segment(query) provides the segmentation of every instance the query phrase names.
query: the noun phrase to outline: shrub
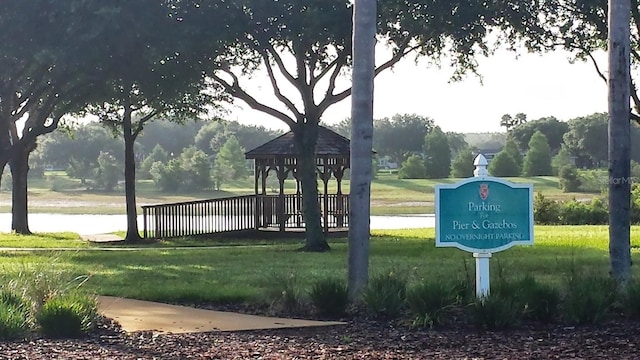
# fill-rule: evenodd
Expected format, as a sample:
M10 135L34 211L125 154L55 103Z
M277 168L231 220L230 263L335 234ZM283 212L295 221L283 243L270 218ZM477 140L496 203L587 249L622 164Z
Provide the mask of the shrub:
M348 289L346 284L342 279L328 278L316 282L313 284L309 294L310 299L316 310L321 314L326 316L337 317L344 315L349 304Z
M559 169L558 174L560 182L561 189L565 192L574 192L578 191L581 183L579 175L577 170L574 166L570 165L565 165Z
M267 289L267 298L270 302L271 310L277 311L281 310L292 311L297 311L300 309L302 302L302 298L301 293L296 275L293 272L289 273L279 274L273 275L269 282L271 284L277 284Z
M489 163L488 171L492 176L501 177L507 177L520 176L521 171L520 166L508 152L504 151L500 151Z
M597 225L606 224L608 221L608 212L603 202L598 199L594 199L589 203L578 201L574 199L574 200L566 202L560 207L560 223L566 225Z
M0 291L0 340L9 340L18 338L26 332L29 327L29 323L28 319L29 315L29 307L27 302L22 296L7 288L2 288Z
M13 304L2 302L0 300L0 340L10 340L18 338L28 330L28 313L26 308L21 306L17 306Z
M97 300L89 296L77 293L72 293L65 295L58 295L48 299L39 311L35 315L36 320L43 334L49 337L56 338L77 338L89 332L95 327L97 319Z
M378 316L397 317L400 313L404 304L406 295L406 280L391 272L392 273L374 276L370 281L363 294L363 300L366 307L373 315Z
M636 319L640 318L640 282L632 282L627 285L624 294L622 298L622 306L624 314L631 318Z
M528 275L516 283L519 290L518 300L522 308L524 317L543 322L549 322L556 318L559 312L560 300L560 294L559 290L549 285L539 283L532 276Z
M534 198L534 220L536 224L546 224L550 225L557 224L561 221L559 220L561 207L557 201L545 198L539 191Z
M601 193L605 189L607 189L608 179L608 173L604 170L581 170L579 172L580 184L580 189L582 192Z
M408 179L425 178L425 167L423 159L418 155L412 155L403 162L398 172L398 178L403 179Z
M503 296L497 292L476 300L471 305L472 319L476 326L491 330L499 330L509 328L516 325L520 321L521 309L517 301L512 297Z
M442 282L425 282L409 289L406 295L406 300L410 311L415 318L414 325L421 326L429 326L429 327L443 323L447 312L456 302L456 295L451 287Z
M617 292L616 284L612 279L593 276L577 276L574 274L568 279L567 293L564 300L564 313L566 321L573 324L593 324L602 321L608 314L614 302Z
M546 136L539 131L536 131L530 139L528 146L528 150L524 159L522 169L522 173L526 176L533 176L550 175L552 174L551 161L551 153Z

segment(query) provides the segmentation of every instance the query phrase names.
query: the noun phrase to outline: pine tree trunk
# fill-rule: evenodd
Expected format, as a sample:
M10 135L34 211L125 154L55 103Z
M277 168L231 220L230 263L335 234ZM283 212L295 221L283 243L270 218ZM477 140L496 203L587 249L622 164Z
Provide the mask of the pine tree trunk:
M330 250L327 240L322 228L318 195L315 151L318 134L317 124L308 124L300 124L294 131L294 139L300 155L298 159L298 169L301 179L303 210L303 215L305 223L305 246L300 250L312 252L322 252Z
M123 117L123 127L124 133L125 151L124 155L125 159L125 189L126 207L127 229L125 241L129 243L140 242L141 238L139 234L137 219L136 192L135 183L135 156L134 149L135 137L132 131L131 109L127 108Z
M9 162L12 176L12 230L19 234L31 234L28 222L28 191L27 193L28 181L27 177L29 169L28 160L30 151L21 145L14 145L12 156Z
M630 67L630 2L626 0L609 0L609 79L608 83L609 91L609 153L609 236L610 240L609 247L611 267L611 274L620 284L626 284L631 275L630 234Z
M351 170L350 204L348 246L348 280L350 296L354 299L359 297L366 285L368 280L370 224L370 199L372 172L373 103L373 97L375 58L376 0L356 0L354 5L353 56L352 95L352 114L350 162Z

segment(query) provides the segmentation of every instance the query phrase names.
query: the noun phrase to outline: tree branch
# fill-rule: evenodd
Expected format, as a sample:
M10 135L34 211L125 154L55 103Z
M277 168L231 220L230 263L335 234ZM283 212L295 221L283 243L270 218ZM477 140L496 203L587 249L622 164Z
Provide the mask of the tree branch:
M265 51L261 53L263 58L273 90L274 94L278 100L285 104L290 111L295 115L297 119L301 118L302 116L291 100L282 94L279 87L272 67L269 61L268 53ZM292 84L297 87L296 81L292 79ZM276 64L282 61L280 60L276 60ZM291 76L287 71L287 75L285 77ZM282 73L284 65L280 69ZM275 55L274 58L279 58L279 56Z
M596 71L600 78L601 78L606 82L604 83L608 83L608 79L607 78L601 70L591 52L586 52L588 57L590 58L596 70Z
M147 121L148 121L152 118L157 115L162 111L158 110L155 110L150 113L146 115L138 121L132 133L132 137L135 139L142 131Z
M230 71L224 71L227 73L233 78L233 83L231 84L225 80L214 74L212 75L213 79L223 86L228 93L248 104L251 108L275 117L282 121L291 128L295 127L296 122L287 115L275 109L265 105L259 102L245 91L238 85L238 77Z

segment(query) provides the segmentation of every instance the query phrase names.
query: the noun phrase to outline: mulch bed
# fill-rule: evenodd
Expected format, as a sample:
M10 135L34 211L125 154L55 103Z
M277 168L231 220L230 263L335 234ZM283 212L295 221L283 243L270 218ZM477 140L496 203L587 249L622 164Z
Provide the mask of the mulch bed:
M102 319L97 331L84 339L48 339L36 337L14 342L0 342L0 359L196 359L519 359L640 359L640 322L621 319L597 325L572 327L568 326L535 324L523 325L511 330L495 331L485 331L463 323L439 329L418 329L393 321L373 320L360 316L350 320L345 326L235 332L212 332L208 333L155 335L148 332L124 333L117 324L107 319Z

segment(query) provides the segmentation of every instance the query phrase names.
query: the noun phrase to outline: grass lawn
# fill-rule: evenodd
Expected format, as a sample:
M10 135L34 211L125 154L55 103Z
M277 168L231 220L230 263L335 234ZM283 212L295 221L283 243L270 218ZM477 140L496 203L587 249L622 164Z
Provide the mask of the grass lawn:
M77 214L125 214L125 198L123 189L110 193L90 191L81 185L78 180L69 179L61 171L54 174L48 174L48 179L39 179L29 180L29 211L33 213L39 212ZM436 184L454 182L459 179L398 179L397 174L381 173L373 180L371 190L371 214L378 215L421 214L434 212L434 189ZM223 187L221 191L205 191L194 193L167 194L158 191L150 180L140 180L136 186L138 205L168 203L242 195L254 193L253 179L249 177ZM517 178L506 178L511 181L533 183L534 192L541 192L549 199L569 200L573 198L582 199L590 199L599 194L587 193L562 193L556 177L541 177ZM11 193L3 190L0 194L0 212L10 212L11 200ZM50 177L55 175L64 181L65 186L54 191L54 182ZM295 194L295 181L287 180L285 184L285 191ZM349 193L349 179L343 181L343 192ZM275 192L278 184L269 183L267 187L269 192ZM335 193L336 182L332 180L329 184L329 192Z
M346 278L347 248L346 239L333 239L331 252L319 254L297 252L300 243L278 242L258 247L224 246L214 249L192 249L180 250L165 248L136 251L44 251L4 252L0 254L3 278L9 280L30 273L44 273L54 281L73 286L78 279L89 278L83 285L89 291L104 295L111 295L168 302L229 302L256 301L285 284L295 283L303 292L315 281L327 277ZM535 226L535 245L517 247L495 254L491 261L491 274L494 279L499 276L516 277L530 274L541 280L557 284L563 282L572 271L585 274L593 272L606 277L609 269L607 226ZM370 270L371 275L392 271L404 274L413 282L423 279L460 279L467 274L473 278L475 265L471 253L449 248L434 248L434 229L375 231L371 239ZM69 235L55 237L45 236L39 240L49 247L66 242L76 247L78 240ZM632 255L636 264L640 259L640 227L632 227ZM2 246L12 241L16 243L37 241L32 238L0 235ZM637 266L633 268L635 278L639 275Z

